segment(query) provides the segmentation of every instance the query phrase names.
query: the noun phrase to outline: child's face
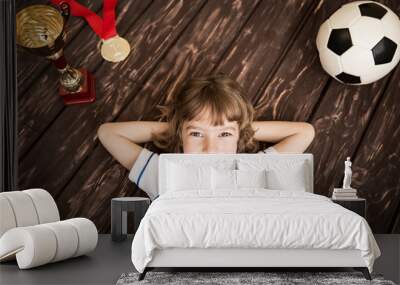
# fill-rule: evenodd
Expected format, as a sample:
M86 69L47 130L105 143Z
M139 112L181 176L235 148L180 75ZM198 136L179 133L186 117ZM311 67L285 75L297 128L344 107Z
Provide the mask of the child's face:
M237 153L237 145L239 137L239 128L236 121L229 121L225 120L223 125L217 126L212 126L209 117L209 113L207 110L191 121L185 121L183 124L182 133L183 153Z

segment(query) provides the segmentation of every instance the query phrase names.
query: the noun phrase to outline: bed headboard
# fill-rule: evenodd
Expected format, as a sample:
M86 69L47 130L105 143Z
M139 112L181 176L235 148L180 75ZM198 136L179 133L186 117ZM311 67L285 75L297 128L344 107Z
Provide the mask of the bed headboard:
M305 171L306 191L312 193L313 193L313 186L314 182L313 177L313 155L309 153L301 154L275 154L253 153L249 154L245 153L231 154L202 154L170 153L165 154L161 154L159 160L159 178L158 182L159 190L160 195L166 191L168 165L170 162L177 163L181 163L188 165L214 166L223 163L232 163L237 164L237 161L248 162L254 162L261 163L261 165L265 165L277 163L277 160L282 163L293 161L304 161Z

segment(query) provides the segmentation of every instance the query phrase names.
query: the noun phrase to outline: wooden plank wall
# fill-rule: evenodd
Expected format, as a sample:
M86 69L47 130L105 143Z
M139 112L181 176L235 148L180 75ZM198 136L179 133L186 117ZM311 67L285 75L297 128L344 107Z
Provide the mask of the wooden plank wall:
M320 24L347 0L237 1L226 0L216 1L149 0L141 1L120 0L117 7L118 30L131 44L133 52L124 62L114 64L104 61L97 50L98 38L81 19L72 17L68 25L69 37L65 52L72 65L87 67L96 77L97 102L86 105L64 106L57 94L57 74L54 68L45 60L20 51L18 55L19 112L19 189L41 187L47 189L55 198L63 218L80 216L92 219L103 233L110 232L110 198L118 196L145 196L143 191L135 191L134 184L127 179L128 172L114 160L99 143L97 133L98 126L105 122L135 120L154 120L159 115L155 106L166 101L179 84L192 76L221 71L230 75L244 87L255 108L259 120L279 120L308 121L316 127L316 138L307 151L315 155L315 193L330 196L333 187L341 185L345 156L353 158L354 184L360 195L368 200L368 220L375 233L400 233L400 150L398 142L400 138L400 101L399 94L400 68L374 84L358 87L342 85L329 77L321 68L315 44L315 38ZM400 15L400 4L395 0L380 1ZM80 1L96 11L101 11L101 1Z

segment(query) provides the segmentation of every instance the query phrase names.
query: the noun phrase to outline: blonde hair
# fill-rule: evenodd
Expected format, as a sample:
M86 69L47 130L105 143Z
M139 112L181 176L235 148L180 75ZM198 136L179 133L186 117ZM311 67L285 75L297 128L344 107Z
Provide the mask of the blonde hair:
M225 119L229 121L237 121L239 129L239 137L238 141L237 152L255 152L258 148L258 142L253 139L254 131L251 125L254 115L254 111L253 107L245 95L240 85L223 73L193 78L187 81L173 96L172 100L164 106L156 106L161 112L161 119L169 123L168 128L162 133L157 135L153 134L153 141L156 146L169 152L179 153L183 152L182 141L182 127L184 122L192 120L206 109L210 110L211 118L211 122L213 126L222 125Z

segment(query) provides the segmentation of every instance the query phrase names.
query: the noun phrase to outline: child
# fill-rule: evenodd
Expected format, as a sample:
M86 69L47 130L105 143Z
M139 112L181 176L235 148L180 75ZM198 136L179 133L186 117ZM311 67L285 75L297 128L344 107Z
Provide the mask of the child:
M146 192L152 201L158 196L158 155L138 145L150 141L167 152L184 153L229 153L256 152L258 148L258 141L275 143L273 146L258 152L271 153L278 153L285 152L300 153L304 152L314 138L314 129L311 124L302 122L266 121L253 121L254 110L238 83L227 76L220 73L214 75L194 78L186 82L179 92L175 93L170 103L165 106L159 106L164 122L142 121L120 122L102 124L98 131L98 136L101 142L114 158L129 170L129 179Z

